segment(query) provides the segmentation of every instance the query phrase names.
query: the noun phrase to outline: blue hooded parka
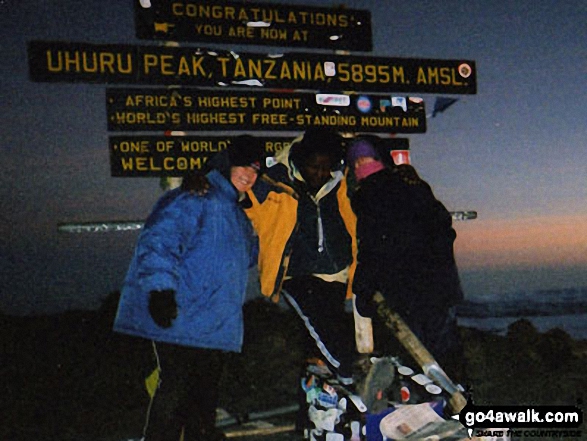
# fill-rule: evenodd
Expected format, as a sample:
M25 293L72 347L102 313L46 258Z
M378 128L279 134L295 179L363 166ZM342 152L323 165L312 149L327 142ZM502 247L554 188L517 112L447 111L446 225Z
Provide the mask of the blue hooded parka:
M171 190L161 197L147 220L140 236L122 289L120 302L114 326L115 331L142 337L157 341L187 346L240 352L243 340L243 319L242 308L245 296L249 268L256 264L258 244L250 222L238 204L238 193L232 184L218 171L212 171L207 175L211 188L205 196L196 196L180 189ZM150 290L175 290L178 314L170 328L161 328L154 323L148 311L149 296Z

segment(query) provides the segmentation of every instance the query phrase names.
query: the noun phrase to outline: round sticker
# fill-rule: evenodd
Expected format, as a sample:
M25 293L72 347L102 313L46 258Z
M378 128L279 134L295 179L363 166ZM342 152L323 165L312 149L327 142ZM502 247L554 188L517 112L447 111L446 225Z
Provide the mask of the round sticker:
M415 372L410 368L405 366L402 366L398 367L398 373L400 373L402 375L408 376L413 374Z
M371 109L372 108L372 104L369 98L365 96L359 96L356 103L358 110L364 113L368 113Z
M407 402L409 401L410 397L410 391L407 386L406 388L405 385L403 388L402 386L400 390L402 402L406 403Z
M471 74L472 72L472 68L466 63L462 63L462 64L458 66L458 71L460 75L464 78L468 78Z
M438 386L433 384L429 384L425 386L426 390L430 393L436 395L440 394L442 391L442 389Z

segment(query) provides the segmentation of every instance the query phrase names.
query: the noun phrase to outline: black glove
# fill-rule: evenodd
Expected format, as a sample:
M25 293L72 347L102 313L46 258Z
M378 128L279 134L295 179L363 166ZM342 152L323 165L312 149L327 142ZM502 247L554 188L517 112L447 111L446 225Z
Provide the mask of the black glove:
M357 311L361 316L373 318L377 313L377 308L373 298L378 289L376 282L376 275L372 274L372 269L376 266L359 263L355 271L353 282L352 291L356 295L355 304Z
M149 295L149 312L153 320L159 327L166 328L171 327L173 320L177 317L178 311L177 304L175 300L175 290L162 290L160 291L151 291Z

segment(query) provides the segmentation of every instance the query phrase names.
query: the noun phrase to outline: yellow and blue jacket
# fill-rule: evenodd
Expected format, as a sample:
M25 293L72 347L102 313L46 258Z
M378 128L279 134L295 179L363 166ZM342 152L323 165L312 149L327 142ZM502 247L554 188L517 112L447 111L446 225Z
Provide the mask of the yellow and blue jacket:
M295 181L302 179L290 159L291 148L295 148L297 140L282 150L275 158L276 162L248 193L251 203L245 211L251 220L259 239L259 257L258 266L260 277L261 293L274 301L278 301L283 280L290 275L288 269L293 239L298 225L299 193L296 188ZM357 249L356 230L356 217L351 207L346 178L341 171L332 172L332 178L325 186L325 192L335 191L337 208L351 241L351 249L350 264L348 268L348 287L347 298L351 297L352 281L356 264Z

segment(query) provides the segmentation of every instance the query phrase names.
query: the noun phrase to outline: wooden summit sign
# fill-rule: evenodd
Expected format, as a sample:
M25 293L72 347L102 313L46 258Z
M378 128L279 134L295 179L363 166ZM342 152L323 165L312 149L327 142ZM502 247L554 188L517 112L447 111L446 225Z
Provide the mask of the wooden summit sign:
M106 94L109 131L164 131L168 130L189 131L215 130L280 131L298 131L313 127L326 127L349 132L408 133L424 133L426 129L426 117L423 98L399 96L356 94L318 94L307 92L282 92L239 90L205 90L190 88L156 89L150 88L130 88L126 89L108 88Z
M234 138L230 136L156 136L134 135L109 136L109 142L111 173L112 177L143 177L166 176L182 176L191 171L202 169L212 156L228 147ZM294 137L271 136L260 138L265 144L265 148L268 156L274 156L291 143ZM387 150L407 150L409 146L409 140L405 138L382 138L382 142Z
M476 94L476 72L474 60L413 59L325 54L293 53L272 55L162 46L144 46L32 41L28 48L30 74L33 81L52 82L74 82L198 86L234 86L331 91L351 90L359 92L460 94Z
M343 8L331 8L246 2L232 2L212 3L207 0L150 0L148 7L143 6L144 2L134 0L135 10L136 36L140 39L231 44L245 44L316 48L340 50L372 51L371 15L369 11Z
M215 154L226 149L232 143L233 137L225 136L124 136L111 136L109 140L111 175L115 177L183 176L188 172L202 169L210 158ZM266 151L271 157L291 143L292 137L274 137L263 138Z

